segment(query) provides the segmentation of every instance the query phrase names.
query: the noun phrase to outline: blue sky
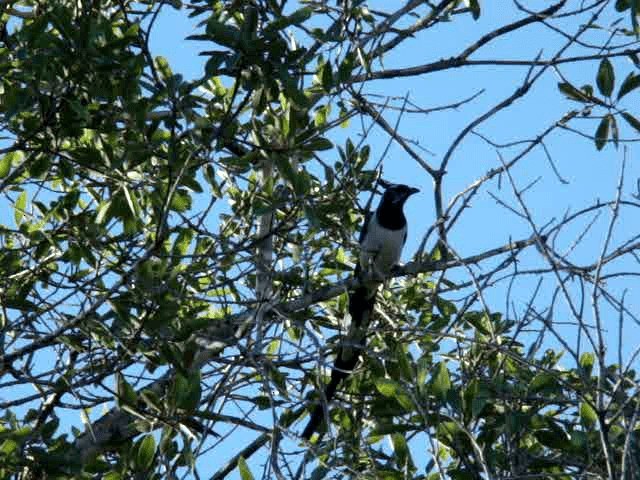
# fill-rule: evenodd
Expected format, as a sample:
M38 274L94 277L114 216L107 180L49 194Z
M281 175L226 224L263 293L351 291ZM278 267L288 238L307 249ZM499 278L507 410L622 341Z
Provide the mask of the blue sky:
M414 77L372 82L366 87L365 92L408 98L422 108L433 108L455 102L484 90L475 100L456 109L424 115L404 114L399 125L399 131L433 153L424 155L425 160L436 167L462 127L512 93L528 72L524 66L474 66ZM592 141L567 131L557 130L547 138L546 144L559 173L568 183L561 182L552 170L544 151L537 147L512 172L519 187L540 179L524 196L538 226L560 220L562 216L593 204L598 199L604 202L613 199L624 153L610 144L598 153ZM507 178L503 176L500 182L496 179L480 192L451 233L450 243L461 256L471 255L532 235L528 223L495 202L497 197L511 206L516 203ZM481 18L475 22L469 14L440 25L404 43L398 51L383 58L385 69L408 67L456 55L486 32L521 17L508 2L485 1ZM565 98L556 87L560 75L549 69L526 97L480 126L476 131L499 143L533 138L579 104ZM406 212L410 225L410 235L404 254L405 262L410 259L425 232L435 221L431 177L394 142L383 161L385 179L419 187L422 191L408 202ZM200 77L206 58L197 55L204 46L182 39L199 31L184 13L166 7L160 16L151 43L152 53L167 57L174 71L190 79ZM497 40L474 54L472 59L507 59L530 60L542 51L542 58L551 58L566 39L538 24ZM489 170L500 165L496 150L474 135L468 135L453 155L445 181L445 204L458 192ZM572 255L573 261L587 264L598 259L611 213L604 209L586 239ZM577 85L595 82L598 60L560 66L559 72ZM632 202L640 175L636 143L629 143L623 197ZM630 237L638 224L638 212L624 208L614 234L614 245ZM532 276L518 280L512 293L516 311L520 311L528 302L538 277ZM638 292L627 278L610 280L607 286L617 293L628 288L627 305L634 312L638 311ZM367 141L372 147L371 160L377 161L387 145L388 136L376 127ZM558 239L559 252L569 246L590 219L584 219L568 227ZM611 345L612 355L617 352L617 313L608 307L605 312L611 324L606 326L607 343ZM505 283L486 291L489 305L498 311L505 311ZM358 140L358 122L352 121L350 128L333 132L329 137L342 145L347 137ZM618 84L635 66L625 57L613 60ZM519 268L541 266L540 256L533 250L524 254ZM585 118L573 123L592 135L599 121ZM628 95L621 105L633 112L638 104L639 90ZM575 326L567 325L558 329L571 345L575 341ZM606 35L606 30L593 30L583 37L596 43ZM544 301L555 287L552 279L545 279L541 296ZM507 161L524 148L521 144L501 151ZM620 122L621 138L635 138L638 134ZM638 326L627 325L624 338L638 339ZM637 263L612 265L615 270L638 271ZM548 7L548 1L527 1L527 8L536 9ZM368 3L372 9L388 9L389 2L377 1ZM620 16L609 14L600 22L605 28ZM322 153L324 160L333 161L339 157L335 150ZM466 272L460 270L449 273L451 279L467 279ZM629 356L638 341L623 344L624 355ZM252 469L266 459L266 453L252 458ZM585 48L572 47L566 55L584 55ZM560 304L555 316L570 315L567 306ZM392 124L396 123L397 112L387 112L384 117ZM252 439L243 434L235 434L236 441L245 444ZM562 23L574 30L573 20L567 19ZM233 454L238 445L232 443L226 453ZM558 342L549 338L549 345L558 348ZM74 412L68 422L78 423ZM103 412L96 411L91 416L99 417ZM629 24L625 14L623 24Z

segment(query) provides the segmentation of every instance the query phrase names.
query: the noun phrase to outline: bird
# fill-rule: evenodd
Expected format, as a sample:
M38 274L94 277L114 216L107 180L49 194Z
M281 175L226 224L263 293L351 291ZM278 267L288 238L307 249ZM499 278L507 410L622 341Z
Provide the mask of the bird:
M339 348L329 382L323 392L327 403L331 401L341 381L345 379L355 367L365 344L366 330L373 313L376 293L379 287L398 264L406 241L408 228L403 209L405 203L410 196L419 192L419 189L402 184L393 184L381 182L385 190L375 212L366 215L360 232L359 241L360 248L359 261L353 274L359 281L359 285L349 292L349 313L351 318L350 329L347 339ZM322 405L316 405L302 434L302 438L309 440L323 420L324 412Z
M383 280L390 274L393 267L397 265L400 259L403 247L406 242L408 228L403 209L406 200L412 195L419 192L419 189L402 184L386 184L388 185L374 214L369 216L361 229L359 241L360 245L359 268L365 271L370 271L376 280Z

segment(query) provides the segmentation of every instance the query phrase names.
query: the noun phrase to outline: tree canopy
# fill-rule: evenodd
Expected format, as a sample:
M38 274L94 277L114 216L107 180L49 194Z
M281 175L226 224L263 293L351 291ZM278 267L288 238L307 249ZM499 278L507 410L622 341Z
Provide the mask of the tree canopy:
M407 1L167 0L0 0L0 409L0 477L20 479L238 478L479 479L640 479L638 366L640 246L640 169L633 154L640 130L639 0L533 2L473 0ZM357 234L366 212L375 206L381 179L400 181L423 190L407 211L411 235L402 264L379 292L362 360L329 404L320 394L349 321L346 290L358 283L351 273L358 256ZM157 36L169 36L200 70L188 76L153 48ZM306 441L299 437L313 405L323 404L328 430ZM179 18L194 28L184 39L167 26Z

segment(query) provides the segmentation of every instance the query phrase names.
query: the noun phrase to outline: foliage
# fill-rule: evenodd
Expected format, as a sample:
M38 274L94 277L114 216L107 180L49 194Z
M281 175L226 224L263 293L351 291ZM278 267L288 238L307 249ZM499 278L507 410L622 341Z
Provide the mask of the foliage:
M623 161L618 183L566 212L559 207L547 224L528 207L529 180L519 165L543 151L553 178L566 184L547 145L552 135L575 143L585 136L600 151L634 143L640 131L640 112L632 110L640 87L637 0L561 1L535 13L514 2L517 19L482 30L495 5L482 0L419 2L377 8L364 2L245 0L141 1L0 0L0 366L0 478L176 478L184 476L258 478L512 479L635 478L639 476L637 349L627 346L638 317L626 296L638 277L638 234L616 226L636 224L637 198L628 193ZM326 407L330 431L302 446L298 433L324 379L348 312L346 292L357 253L355 240L367 203L376 188L386 150L374 151L375 137L387 139L433 183L434 213L413 258L378 295L375 319L361 366L342 384L337 400ZM455 90L456 102L421 109L391 81L488 66L524 69L519 80L474 112L477 95ZM508 142L495 141L482 127L534 93L544 87L562 114L541 130ZM197 79L187 79L149 47L163 15L192 18L197 32L178 42L203 46L204 65ZM438 162L388 117L412 114L427 122L439 111L463 120ZM559 33L564 43L551 54L523 60L487 60L486 48L531 26ZM443 29L473 29L475 39L449 57L397 68L395 53L425 36L435 42ZM454 193L448 180L454 171L469 169L455 154L472 136L499 159ZM502 210L479 228L463 224L476 200L486 192ZM471 251L457 239L461 227L465 236L488 239L491 245ZM491 234L498 224L514 226L507 237ZM526 225L526 235L506 218L513 213ZM598 219L608 214L610 220L596 233Z

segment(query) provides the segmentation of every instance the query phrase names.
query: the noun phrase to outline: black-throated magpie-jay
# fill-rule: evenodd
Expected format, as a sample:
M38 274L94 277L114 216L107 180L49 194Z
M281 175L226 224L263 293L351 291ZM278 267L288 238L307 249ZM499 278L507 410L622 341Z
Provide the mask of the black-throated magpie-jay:
M360 286L349 292L349 310L351 321L350 333L346 342L339 348L329 384L325 387L325 398L327 402L331 400L340 382L347 377L356 365L365 342L366 329L373 311L376 292L379 286L390 273L393 267L398 264L407 236L407 222L403 210L406 200L420 190L401 184L386 184L386 189L375 212L366 216L359 238L360 248L359 263L354 272L361 282ZM323 420L323 405L315 405L309 421L301 435L308 440ZM363 281L363 274L370 279Z
M398 264L407 236L407 224L403 209L404 204L409 197L420 190L401 184L391 184L385 191L376 211L366 220L360 234L360 268L366 272L368 271L377 279L384 280L389 274L394 266Z

